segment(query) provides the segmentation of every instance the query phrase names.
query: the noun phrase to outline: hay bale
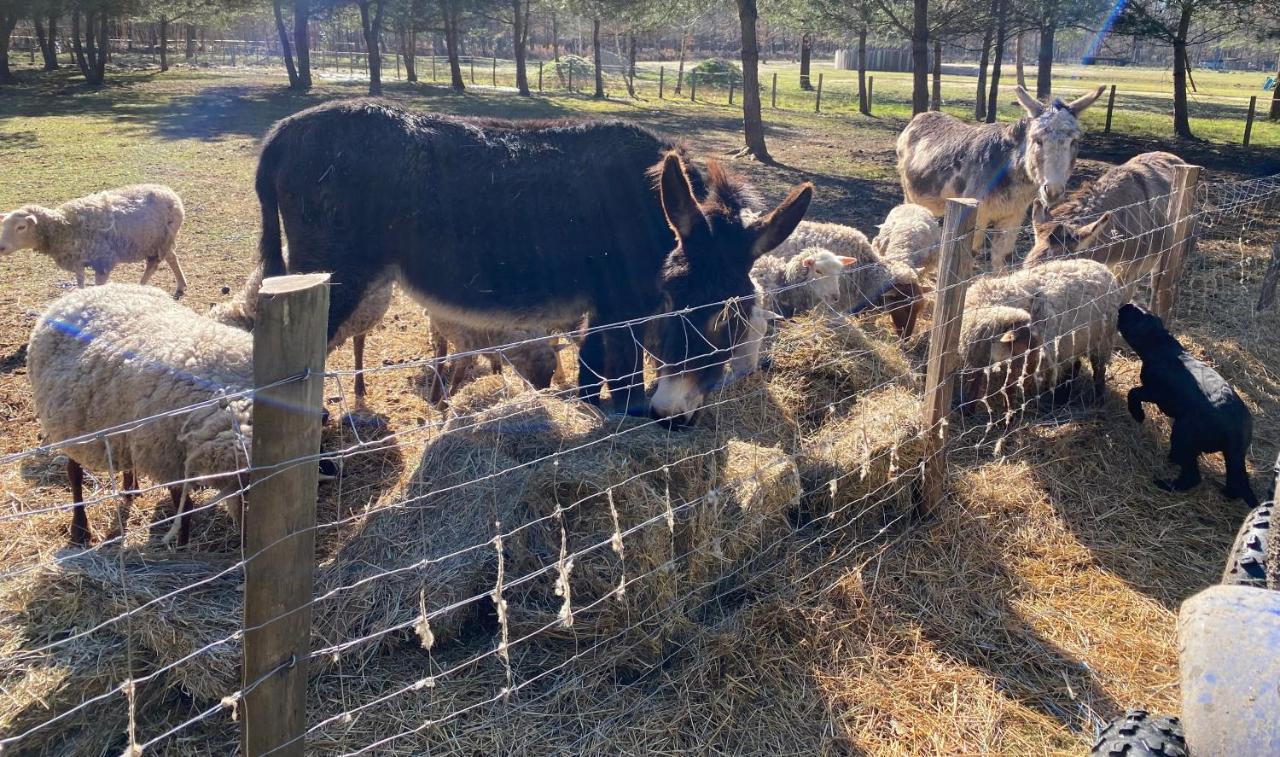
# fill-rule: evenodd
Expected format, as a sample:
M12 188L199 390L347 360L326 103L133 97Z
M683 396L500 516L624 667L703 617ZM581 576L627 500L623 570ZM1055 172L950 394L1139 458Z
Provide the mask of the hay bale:
M918 382L896 338L875 324L860 324L850 317L828 315L805 315L781 324L772 351L772 367L769 384L779 390L773 395L807 432L818 428L829 418L841 415L867 392L889 385L915 387Z
M379 635L359 647L343 651L365 660L384 647L414 636L426 647L458 637L490 603L487 594L495 584L497 553L492 541L496 534L495 523L501 522L504 531L512 527L515 508L531 472L494 448L457 432L444 434L429 444L403 498L369 512L354 534L322 570L317 579L316 596L335 593L318 603L313 628L319 643L328 647L397 627L399 632ZM429 618L422 625L424 607Z
M469 384L451 399L445 430L465 433L475 440L486 443L521 462L528 462L586 442L601 432L604 422L602 414L595 408L574 398L563 398L536 391L523 379L505 374L485 376Z
M778 447L789 452L796 449L800 436L800 427L792 410L798 404L793 390L778 382L770 383L763 372L758 371L709 393L695 419L695 426L711 430L719 440L737 439L768 447Z
M871 523L878 528L887 517L907 512L913 504L913 494L918 482L924 451L919 395L900 386L891 386L866 396L847 414L826 425L812 438L797 460L803 485L802 513L809 518L831 518L835 528L857 521Z

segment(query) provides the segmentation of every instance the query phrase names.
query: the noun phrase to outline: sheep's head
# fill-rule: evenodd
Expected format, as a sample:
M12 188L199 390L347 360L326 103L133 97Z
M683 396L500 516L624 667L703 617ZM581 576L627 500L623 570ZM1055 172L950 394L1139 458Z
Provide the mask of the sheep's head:
M0 216L0 255L6 255L20 250L34 248L37 243L37 230L38 218L24 209L20 209Z
M1048 260L1075 257L1097 247L1104 242L1110 227L1112 216L1110 212L1104 213L1092 223L1079 226L1073 226L1063 221L1053 219L1044 205L1038 199L1033 206L1033 223L1035 235L1035 243L1025 260L1025 265L1029 266Z
M252 429L251 423L252 403L248 397L237 397L192 412L183 424L177 440L184 452L186 479L200 478L196 483L219 488L219 497L237 523L242 506L242 489L248 482L247 474L238 473L248 467L251 449Z
M1163 345L1174 344L1181 350L1181 346L1167 330L1159 317L1134 304L1130 303L1124 305L1119 309L1117 321L1118 330L1127 343L1143 358Z
M973 316L979 321L968 328L964 338L964 364L961 371L960 382L963 403L973 403L1020 386L1026 388L1033 383L1038 364L1042 339L1040 330L1031 313L1024 309L1002 306L983 307Z
M852 257L839 256L823 248L808 248L801 252L798 261L805 273L804 277L815 296L824 303L832 307L837 307L840 300L840 276L846 267L854 264L858 261Z
M559 351L568 345L557 337L548 337L518 344L502 351L502 359L509 362L513 369L536 389L548 389L552 384L553 378L559 366Z

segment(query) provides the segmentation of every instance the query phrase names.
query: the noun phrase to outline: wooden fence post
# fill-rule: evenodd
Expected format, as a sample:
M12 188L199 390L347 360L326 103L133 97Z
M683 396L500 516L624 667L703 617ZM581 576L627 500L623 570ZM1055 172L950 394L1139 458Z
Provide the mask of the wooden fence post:
M874 76L868 76L867 83L867 103L868 115L870 115L872 111Z
M538 90L540 94L543 90L543 72L544 62L539 60L538 69Z
M730 81L729 85L728 104L733 106L734 102L734 90L735 86L733 81Z
M819 72L817 91L816 89L815 110L816 113L821 113L820 109L823 86L823 80L824 74Z
M690 101L695 103L696 99L696 75L695 77L691 71L689 75L690 93Z
M1243 146L1249 146L1255 116L1257 99L1257 95L1252 95L1250 98L1243 139Z
M436 65L436 56L433 54L431 57L431 78L433 82L437 80Z
M1270 307L1274 301L1277 283L1280 282L1280 241L1272 245L1270 262L1264 274L1258 301L1255 307L1255 313L1259 313ZM1280 487L1280 478L1276 483Z
M1175 167L1172 185L1175 191L1169 201L1169 216L1171 221L1162 235L1162 248L1160 265L1154 277L1152 311L1168 325L1171 315L1182 273L1194 239L1192 231L1195 189L1202 167L1191 165L1180 165Z
M401 67L400 54L395 52L396 72L396 77L398 81L401 77Z
M945 457L946 427L944 422L951 408L961 320L972 262L972 235L975 231L978 204L975 199L947 199L942 234L942 248L938 274L932 331L930 337L922 413L923 417L924 449L920 514L926 517L937 510L944 499L947 466Z
M492 65L491 82L492 86L496 88L496 56L494 56L492 60Z
M777 85L778 75L776 71L772 75L771 100L771 107L775 109L777 108Z
M470 83L474 85L475 83L475 60L473 55L469 60Z
M1107 105L1104 133L1110 133L1112 128L1112 118L1116 92L1116 85L1112 84L1110 88Z
M304 754L303 735L306 725L307 660L310 650L318 465L314 457L320 450L329 296L328 273L267 278L258 295L258 318L254 332L254 383L262 388L296 375L304 378L255 392L253 407L252 484L245 501L243 539L245 554L243 685L246 690L241 725L243 753L251 757L271 752L299 757ZM289 461L311 457L292 466Z
M568 75L568 89L571 94L573 91L573 62L571 58L568 67L569 68Z
M665 79L665 66L660 66L659 93L659 100L664 99Z

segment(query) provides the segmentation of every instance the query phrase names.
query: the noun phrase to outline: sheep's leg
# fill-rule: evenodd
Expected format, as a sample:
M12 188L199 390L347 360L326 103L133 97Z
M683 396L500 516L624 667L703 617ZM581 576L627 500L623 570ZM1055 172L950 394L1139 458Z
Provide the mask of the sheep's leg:
M487 355L488 361L492 375L501 375L503 368L503 360L501 352L492 352Z
M147 285L157 270L160 262L159 257L147 257L145 260L145 267L140 281L140 285Z
M177 513L168 531L162 539L162 544L171 548L176 540L176 546L184 546L189 542L190 528L190 519L191 515L188 511L190 501L189 494L189 483L185 483L180 487L169 487L170 493L174 500ZM175 496L175 490L181 492Z
M1164 480L1157 480L1155 485L1167 491L1186 491L1198 485L1202 481L1198 463L1198 452L1194 442L1193 435L1186 424L1175 421L1171 437L1170 461L1180 467L1180 475L1172 481Z
M123 537L125 533L126 527L131 511L134 500L136 487L136 475L131 468L125 468L122 472L122 481L121 502L117 509L117 523L116 530L112 535Z
M1127 402L1129 413L1137 423L1143 423L1145 419L1145 413L1142 406L1143 402L1149 402L1154 401L1150 398L1146 388L1140 385L1131 389L1127 396Z
M1241 498L1251 507L1257 507L1259 503L1250 483L1245 463L1244 449L1238 445L1232 445L1223 454L1226 465L1226 483L1223 493L1230 498Z
M70 543L80 546L87 546L92 538L83 501L83 470L79 463L68 457L66 471L70 485L74 504L72 522L70 530Z
M95 286L100 286L108 283L111 271L106 268L94 268L95 276L95 280L94 282Z
M76 283L78 288L85 288L86 284L86 280L85 275L83 267L75 272Z
M354 392L357 399L363 399L366 393L366 389L363 358L364 357L365 335L355 335L352 340L355 373L354 386Z
M447 397L447 388L443 374L444 368L444 359L448 354L448 343L444 335L432 326L430 335L433 345L434 361L425 368L430 374L427 380L431 382L428 395L429 402L437 409L441 408Z
M1104 401L1105 395L1105 391L1106 371L1109 358L1109 354L1103 354L1099 352L1094 354L1090 355L1090 360L1093 378L1095 397L1095 403L1100 404Z
M179 261L175 253L171 252L165 258L166 262L174 274L177 283L174 295L175 299L181 298L185 292L187 286L187 282Z
M1011 219L1005 219L995 224L991 240L991 249L992 271L1000 273L1008 271L1016 244L1018 234L1021 224L1022 216L1016 216Z

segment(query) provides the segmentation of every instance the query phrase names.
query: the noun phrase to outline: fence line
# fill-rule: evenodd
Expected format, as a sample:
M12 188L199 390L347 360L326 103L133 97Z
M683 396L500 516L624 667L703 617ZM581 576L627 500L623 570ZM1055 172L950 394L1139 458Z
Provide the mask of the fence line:
M0 515L0 525L44 534L0 580L0 596L46 596L30 609L31 638L0 658L0 675L15 684L103 639L119 639L118 678L70 680L10 724L0 745L23 750L105 727L135 753L194 733L221 734L264 722L274 730L267 742L246 742L246 754L297 753L314 738L328 751L359 754L434 732L473 714L488 713L492 727L622 665L632 665L635 680L615 687L617 698L703 642L732 603L780 596L832 565L864 564L901 541L922 503L934 514L946 508L946 471L961 450L1000 449L1038 409L1040 397L1026 382L1040 366L1014 356L985 367L986 393L955 408L948 383L976 367L957 360L968 285L992 274L968 274L973 211L956 202L946 220L932 322L905 344L880 333L872 311L854 318L827 305L765 336L773 367L712 389L692 430L667 429L656 420L605 416L575 400L573 385L537 394L504 377L485 378L454 395L449 414L409 427L373 434L351 425L355 441L322 451L300 448L273 455L302 431L255 418L252 434L234 425L227 433L252 453L250 465L227 470L251 481L193 509L209 521L224 500L243 494L250 502L246 538L223 560L216 539L185 556L164 557L147 548L147 519L123 524L119 535L68 553L54 552L51 525L71 506L38 485L23 509ZM1099 245L1135 238L1157 266L1152 292L1174 315L1221 299L1187 285L1201 260L1192 243L1254 244L1256 233L1272 233L1280 198L1280 176L1225 184L1199 184L1190 169L1185 182L1154 202L1174 208L1167 225L1119 229ZM418 454L418 469L405 485L395 473L373 506L315 513L311 494L268 494L325 457L348 462ZM132 435L250 391L234 387L225 396L75 438L126 452ZM279 684L292 680L295 708L308 693L306 663L312 664L310 695L324 697L316 682L338 675L344 694L304 719L263 718L280 705ZM296 414L297 402L265 403L270 392L315 390L321 375L294 365L257 379L256 408ZM680 373L687 363L661 364L638 334L672 317L692 325L690 310L590 326L589 333L631 334L650 366ZM275 586L288 568L304 568L305 597L248 613L249 598ZM102 612L77 619L74 630L38 631L43 608L78 599ZM238 674L255 636L286 626L283 649ZM364 369L369 378L443 371L446 361L435 359ZM113 465L86 504L100 521L99 506L123 496ZM306 504L309 518L287 524L254 517L276 504ZM6 467L36 466L66 441L0 457ZM330 369L322 380L335 387L344 419L356 412L343 387L356 372ZM737 329L751 327L740 298L714 304ZM157 704L178 686L195 705L183 712ZM779 582L773 574L819 552L825 556ZM1058 342L1095 339L1088 325L1055 336ZM379 673L390 650L410 667ZM193 478L138 487L138 493L203 481ZM297 551L285 564L269 562L286 544ZM869 261L840 276L849 282L877 262ZM810 285L806 282L770 291L773 297ZM733 348L715 348L713 354L728 362ZM1063 315L1096 306L1085 300ZM642 697L614 717L640 709ZM313 538L321 561L310 566ZM364 720L381 725L364 737ZM445 360L480 357L480 349ZM595 730L575 734L580 747ZM1250 286L1242 266L1237 288Z

